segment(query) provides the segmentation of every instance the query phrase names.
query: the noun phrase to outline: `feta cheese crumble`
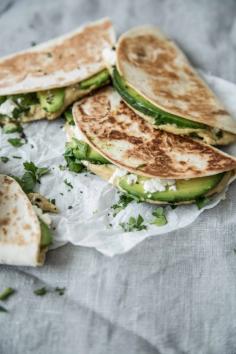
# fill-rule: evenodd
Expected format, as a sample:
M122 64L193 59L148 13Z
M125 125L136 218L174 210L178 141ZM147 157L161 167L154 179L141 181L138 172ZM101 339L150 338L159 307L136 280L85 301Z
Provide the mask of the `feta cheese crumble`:
M138 176L134 174L129 174L127 177L127 183L130 185L135 184L137 182L138 178Z
M152 193L165 191L169 186L169 190L176 190L175 180L169 179L162 179L152 178L147 180L146 179L143 183L144 191L146 193Z
M13 112L16 107L17 109L17 106L13 100L11 99L7 99L7 100L3 102L0 106L0 114L5 115L12 118L13 116Z
M116 55L115 50L113 50L109 48L105 48L102 53L103 58L105 62L108 66L115 66L116 62Z
M45 213L43 213L43 212L40 208L35 205L33 205L33 208L38 217L46 224L49 226L51 225L51 221L52 222L50 217L49 214Z
M124 169L116 168L114 172L110 178L108 182L112 184L115 182L116 178L122 177L128 174L128 171Z

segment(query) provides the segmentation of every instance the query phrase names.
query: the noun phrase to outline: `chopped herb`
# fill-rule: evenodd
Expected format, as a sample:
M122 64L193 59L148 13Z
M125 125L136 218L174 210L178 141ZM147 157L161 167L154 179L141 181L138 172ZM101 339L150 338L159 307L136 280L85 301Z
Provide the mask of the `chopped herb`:
M49 58L53 57L52 56L52 53L51 52L47 52L49 53L46 53Z
M64 183L70 188L73 189L73 185L66 179L64 179Z
M66 120L66 122L70 125L75 125L75 124L72 113L72 109L71 108L67 109L64 113L64 116Z
M8 141L12 146L16 147L20 147L25 144L25 141L21 140L23 139L17 138L10 138L9 140L8 138Z
M17 132L22 132L23 130L22 126L21 126L18 124L13 123L9 123L5 125L4 124L3 131L4 133L9 134Z
M49 291L45 288L47 287L44 287L34 290L34 294L38 296L43 296Z
M36 182L40 183L40 178L44 175L49 173L50 172L49 168L45 167L38 167L32 162L25 162L24 165L25 170L31 172L32 174L35 178Z
M126 208L129 203L133 201L133 198L126 194L122 194L122 196L121 194L117 203L111 206L112 209L114 209L113 216L115 216L122 210Z
M6 163L9 161L9 158L5 156L1 156L0 158L1 162Z
M233 250L236 255L236 248Z
M3 290L0 294L0 300L3 301L5 300L12 295L15 291L13 288L7 288Z
M56 204L56 199L54 198L52 199L48 199L50 203L54 204L55 206Z
M165 215L165 211L163 207L159 207L155 209L152 214L155 218L155 219L150 223L155 225L158 226L162 226L166 224L167 224L167 220Z
M210 201L210 198L204 196L202 197L198 197L200 198L196 199L196 204L199 210L206 206Z
M22 157L20 156L13 155L12 158L18 159L22 159Z
M64 295L66 288L65 287L61 288L60 287L56 287L55 289L55 293L56 291L60 296Z
M0 305L0 312L4 312L7 313L9 311L7 309Z
M173 210L177 208L179 206L177 205L170 205L171 209Z
M65 193L59 192L61 193L59 194L63 196L64 194Z
M37 45L38 44L34 41L31 41L31 46L33 47Z
M72 209L73 208L70 204L70 206L68 206L68 209Z
M14 176L15 180L19 183L26 194L33 192L35 187L36 183L40 183L40 180L42 176L46 174L50 171L48 168L44 167L38 167L32 162L26 162L23 164L26 171L21 178Z
M120 225L125 232L138 231L139 231L147 229L147 226L143 224L144 220L142 216L139 214L137 218L134 217L130 217L128 222L126 222L120 223Z
M58 166L61 171L62 171L66 170L66 166L64 165L60 165Z

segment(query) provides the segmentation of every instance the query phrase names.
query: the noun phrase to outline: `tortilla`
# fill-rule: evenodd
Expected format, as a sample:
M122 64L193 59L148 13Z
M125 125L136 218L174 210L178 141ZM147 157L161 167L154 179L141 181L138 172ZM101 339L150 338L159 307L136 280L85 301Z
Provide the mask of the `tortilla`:
M5 175L0 175L0 264L35 266L43 264L45 256L46 249L40 249L40 241L41 237L40 224L32 205L18 183L12 178Z
M101 90L92 96L86 98L81 101L74 104L73 109L73 114L75 122L89 144L91 146L112 163L131 172L142 176L162 178L184 179L208 176L235 169L236 167L236 158L230 156L212 147L184 136L180 136L160 130L158 130L141 118L128 107L121 99L118 93L113 88L109 87Z
M171 41L162 34L156 27L148 26L133 28L120 37L117 46L117 67L120 75L124 77L129 86L130 86L149 101L162 110L187 119L193 121L205 124L211 127L220 129L231 133L236 134L236 122L230 115L222 104L218 100L214 94L191 66L188 60L179 48Z
M71 33L36 46L27 50L17 53L8 56L0 59L0 96L9 95L20 93L35 92L72 85L90 77L106 68L102 55L103 49L110 48L114 45L115 39L114 30L110 19L104 19L79 28Z

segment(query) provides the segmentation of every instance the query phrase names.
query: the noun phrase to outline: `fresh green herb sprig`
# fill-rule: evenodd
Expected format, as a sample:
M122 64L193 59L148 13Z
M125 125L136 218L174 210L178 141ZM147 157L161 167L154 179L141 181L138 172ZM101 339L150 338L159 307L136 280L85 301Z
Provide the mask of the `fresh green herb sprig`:
M152 213L152 215L155 217L154 220L150 223L155 225L158 226L162 226L166 224L167 224L167 219L165 215L165 211L163 207L159 207L155 209Z
M1 162L6 163L9 161L9 158L5 156L1 156L0 159Z
M0 294L0 299L1 301L5 301L7 299L16 292L15 291L13 288L7 287L9 288L4 289Z
M64 183L71 189L73 189L73 185L66 179L64 179Z
M126 194L122 194L122 196L121 194L117 203L111 206L112 209L114 210L113 215L114 216L115 216L122 210L126 208L128 204L134 200L132 197Z
M120 225L125 232L137 231L146 230L147 228L147 226L143 224L144 222L144 221L143 217L139 214L137 218L133 217L130 217L128 222L126 222L120 223Z
M25 140L20 138L9 138L8 141L12 146L16 147L20 147L25 144Z
M46 167L38 167L32 162L25 162L24 164L25 172L21 178L14 176L13 176L16 180L19 183L26 194L33 192L35 187L37 183L41 183L40 182L41 177L49 173L51 171Z

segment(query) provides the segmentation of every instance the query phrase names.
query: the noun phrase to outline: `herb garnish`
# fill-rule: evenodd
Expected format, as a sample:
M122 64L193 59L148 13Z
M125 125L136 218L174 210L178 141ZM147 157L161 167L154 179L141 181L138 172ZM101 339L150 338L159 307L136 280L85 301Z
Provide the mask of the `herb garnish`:
M155 225L158 226L162 226L166 224L167 224L167 220L165 215L165 211L163 207L159 207L155 209L152 214L155 217L154 220L150 223Z
M60 287L56 287L55 289L55 293L56 291L60 296L64 295L66 288L65 287L61 288Z
M1 156L0 158L1 162L6 163L9 161L9 158L5 156Z
M35 187L36 183L40 183L40 180L42 176L48 173L49 173L49 169L45 167L38 167L32 162L26 162L23 164L26 172L25 172L21 178L14 176L15 180L19 183L26 194L33 192Z
M14 293L15 293L15 290L14 289L9 287L9 288L4 289L0 294L0 300L3 301L7 299L9 297Z
M210 201L210 198L203 196L196 199L196 204L199 210L206 206Z
M0 312L4 312L7 313L9 311L7 309L0 305Z
M22 159L22 157L20 156L13 155L12 158L18 159Z
M34 294L38 296L43 296L49 291L45 288L47 287L44 287L34 290Z
M147 228L147 226L143 224L144 220L142 216L139 214L137 218L133 217L130 217L128 222L119 223L121 224L120 225L125 232L137 231L146 230Z
M21 140L23 139L17 138L10 138L9 140L8 138L8 141L12 146L16 147L20 147L25 144L25 141Z
M134 200L133 198L126 194L122 194L122 196L121 194L117 203L111 206L112 209L114 210L113 215L114 216L115 216L122 210L126 208L128 204Z
M73 189L73 185L66 179L64 179L64 183L69 187L72 189Z

